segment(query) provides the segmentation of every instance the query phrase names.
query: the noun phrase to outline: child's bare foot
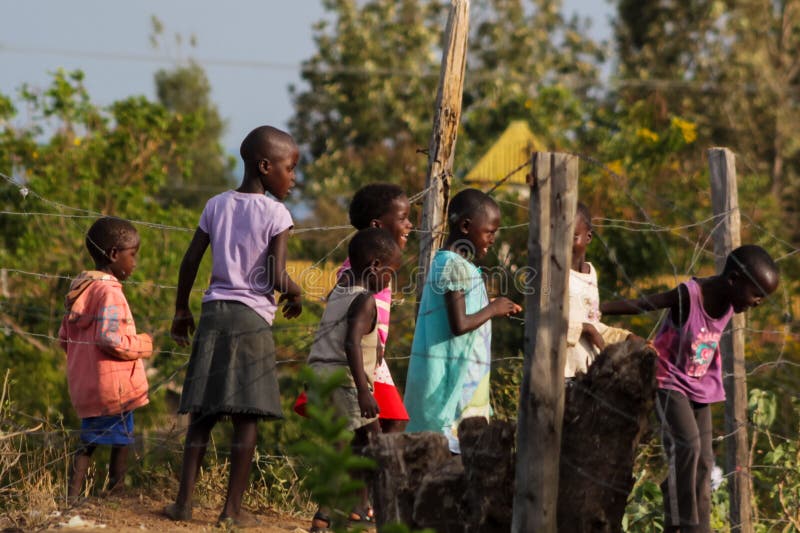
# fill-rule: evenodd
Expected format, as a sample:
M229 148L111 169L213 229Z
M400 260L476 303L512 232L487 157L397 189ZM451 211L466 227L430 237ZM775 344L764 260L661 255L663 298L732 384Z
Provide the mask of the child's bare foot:
M173 503L166 506L163 510L163 514L169 518L174 521L190 521L192 518L192 511L191 506L185 507L179 506L177 503Z
M245 511L241 511L237 517L227 516L220 515L217 525L222 528L229 530L235 528L243 529L246 528L251 528L259 526L261 522L257 517Z

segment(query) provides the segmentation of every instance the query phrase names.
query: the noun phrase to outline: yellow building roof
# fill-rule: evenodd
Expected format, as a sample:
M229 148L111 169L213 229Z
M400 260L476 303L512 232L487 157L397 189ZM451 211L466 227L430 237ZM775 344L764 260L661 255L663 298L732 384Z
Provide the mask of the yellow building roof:
M530 129L527 122L523 120L512 121L496 142L483 156L472 170L465 176L464 181L468 183L494 183L504 178L513 170L519 167L529 160L533 151L540 151L544 148ZM529 168L524 166L506 180L505 183L520 184L524 185Z

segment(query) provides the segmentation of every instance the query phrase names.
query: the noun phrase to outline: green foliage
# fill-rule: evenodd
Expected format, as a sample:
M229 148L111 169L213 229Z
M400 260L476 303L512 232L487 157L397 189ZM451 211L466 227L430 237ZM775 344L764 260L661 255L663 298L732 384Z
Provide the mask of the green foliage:
M655 441L650 441L641 446L634 467L635 484L628 499L626 511L622 523L623 531L631 533L651 533L664 531L664 514L663 499L660 484L666 475L659 443ZM729 499L726 481L711 493L711 524L714 531L724 530L728 522L728 503Z
M796 438L788 438L774 431L773 426L778 417L779 402L777 395L773 392L753 388L750 392L749 403L750 417L753 423L752 448L755 452L751 460L752 465L753 486L758 504L756 509L759 526L757 531L797 531L800 527L800 447ZM800 401L793 397L787 410L796 431L800 418Z
M207 198L228 188L235 183L234 169L235 159L226 153L220 141L225 129L225 124L219 114L217 107L210 100L211 88L203 68L191 61L187 65L168 70L161 69L155 74L156 91L159 101L169 110L177 114L179 118L186 116L195 117L196 123L195 137L187 148L187 157L184 168L174 167L169 170L170 179L159 194L161 203L168 205L174 201L191 208L202 208Z
M154 334L158 347L168 351L172 347L167 335L174 296L173 288L180 260L192 234L184 229L195 227L198 214L180 207L166 208L153 200L170 178L168 168L183 168L187 163L188 147L196 136L197 117L193 114L180 115L142 97L131 97L101 108L93 104L83 84L83 73L56 71L51 85L39 92L25 86L20 93L34 119L30 127L4 129L0 135L0 161L4 161L3 174L13 178L0 184L0 200L3 210L20 215L4 215L5 228L0 256L4 267L13 270L8 279L9 297L3 300L0 317L7 333L0 340L0 369L12 368L17 390L37 390L41 393L20 395L18 408L33 416L46 416L52 409L64 413L70 426L76 423L66 395L62 350L55 341L63 312L62 303L71 276L95 267L84 245L86 229L101 213L149 223L135 223L142 239L138 269L124 287L139 330ZM165 356L154 358L153 365L164 372L150 377L154 390L185 362L185 355ZM162 411L157 402L144 418ZM169 223L164 228L149 222Z
M290 451L300 457L308 467L308 473L303 483L314 499L322 508L329 510L335 530L340 531L346 526L348 513L359 501L359 490L364 487L364 482L352 477L354 471L374 468L374 461L355 455L350 446L354 434L346 428L347 420L337 416L331 401L333 391L345 383L346 379L344 371L336 372L326 379L320 378L306 366L301 372L301 377L307 384L308 403L306 407L307 417L303 423L305 436L290 447Z

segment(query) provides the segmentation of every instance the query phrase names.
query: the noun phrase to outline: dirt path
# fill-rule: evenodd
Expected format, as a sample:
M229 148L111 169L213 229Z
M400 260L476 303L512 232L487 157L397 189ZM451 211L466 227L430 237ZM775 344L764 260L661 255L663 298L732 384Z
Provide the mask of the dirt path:
M146 531L168 532L221 531L216 525L219 509L213 508L194 507L192 522L173 522L160 513L167 502L161 498L155 498L147 495L143 492L131 493L100 498L92 497L75 507L61 512L59 516L53 516L38 530L47 531L88 531L121 532L128 533ZM306 532L310 524L310 517L302 517L283 515L276 513L255 514L262 525L247 531L270 533L299 533ZM3 531L16 531L10 528Z

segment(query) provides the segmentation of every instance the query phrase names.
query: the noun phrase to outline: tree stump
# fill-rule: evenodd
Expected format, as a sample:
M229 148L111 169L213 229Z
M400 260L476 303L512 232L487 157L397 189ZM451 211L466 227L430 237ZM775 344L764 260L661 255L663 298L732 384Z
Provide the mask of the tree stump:
M366 449L366 455L377 463L372 480L373 503L378 528L391 523L403 523L409 525L414 523L413 515L416 496L426 474L438 469L452 458L444 435L432 433L391 433L377 435Z
M578 533L599 532L620 532L627 500L634 483L632 472L638 445L642 436L646 432L656 390L655 367L657 354L653 348L642 341L628 341L610 346L600 354L585 374L578 375L566 392L559 481L558 514L558 530Z
M367 455L378 463L372 480L373 498L378 529L390 523L401 522L412 528L432 528L440 533L508 532L510 527L513 492L515 423L505 421L493 421L490 425L484 418L469 418L460 423L459 432L462 456L451 456L444 435L433 433L397 434L381 434L376 437L367 449Z
M511 528L515 465L515 422L471 418L463 421L459 428L462 456L451 456L444 435L433 433L379 434L365 451L377 464L372 486L378 530L390 523L403 523L413 529L428 527L440 533L507 533ZM627 341L609 347L596 359L586 375L579 375L566 392L564 427L562 435L558 503L558 530L572 533L619 532L628 497L634 482L632 474L638 443L647 428L655 393L655 351L642 341Z

